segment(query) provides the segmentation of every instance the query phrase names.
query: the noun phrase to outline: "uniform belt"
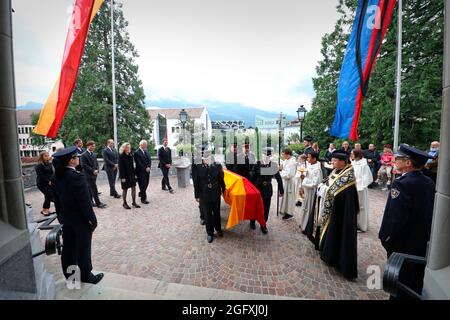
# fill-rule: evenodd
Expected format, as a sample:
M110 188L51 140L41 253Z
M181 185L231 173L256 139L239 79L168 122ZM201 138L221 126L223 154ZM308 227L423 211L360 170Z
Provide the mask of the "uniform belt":
M264 181L262 183L263 186L267 186L269 183L270 182Z

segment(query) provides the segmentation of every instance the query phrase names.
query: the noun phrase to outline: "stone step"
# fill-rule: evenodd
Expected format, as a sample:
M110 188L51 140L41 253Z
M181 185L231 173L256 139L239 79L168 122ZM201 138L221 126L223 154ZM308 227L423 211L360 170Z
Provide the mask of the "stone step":
M64 281L57 282L56 291L56 299L59 300L279 300L294 299L296 298L259 294L253 294L227 290L199 287L188 285L179 284L156 280L136 277L111 273L105 273L105 276L100 283L96 285L82 283L80 290L69 290L66 286Z

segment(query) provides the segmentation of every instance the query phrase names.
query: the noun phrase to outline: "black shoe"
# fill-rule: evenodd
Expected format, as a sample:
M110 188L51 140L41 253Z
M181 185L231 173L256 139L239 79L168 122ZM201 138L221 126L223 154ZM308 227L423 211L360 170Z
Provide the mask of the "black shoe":
M98 195L101 195L103 193L99 192L98 191Z
M140 206L135 203L132 203L132 207L137 208L142 208Z
M254 230L256 229L256 225L255 221L250 221L250 227L253 231Z
M213 241L213 236L208 235L207 238L208 243L212 243Z
M206 223L204 219L200 219L200 225L205 225Z
M112 196L117 199L121 198L121 195L117 194Z
M98 209L99 208L105 208L107 205L103 203L100 203L96 205Z
M145 200L141 200L142 203L145 204L149 204L149 201Z
M263 234L267 234L268 232L268 230L266 226L262 227L264 226L261 226L261 230Z
M297 201L296 206L302 206L302 202L301 201Z
M103 273L100 273L96 275L94 275L91 273L88 278L81 282L93 284L97 284L103 279L104 275Z
M162 188L163 191L167 191L170 190L166 188Z
M293 217L293 215L288 214L284 214L286 215L281 219L288 221L286 220L291 220Z
M173 189L169 189L169 191L172 195L174 192L174 190Z
M223 233L222 230L221 230L217 231L218 238L219 237L223 237Z
M131 207L127 204L123 204L123 207L126 209L131 209Z

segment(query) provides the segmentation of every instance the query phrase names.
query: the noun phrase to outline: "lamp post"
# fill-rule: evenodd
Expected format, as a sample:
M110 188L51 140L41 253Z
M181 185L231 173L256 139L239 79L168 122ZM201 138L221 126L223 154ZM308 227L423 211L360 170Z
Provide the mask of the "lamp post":
M188 119L188 115L184 108L183 108L179 114L179 118L182 125L183 135L183 146L185 142L185 125ZM183 150L182 148L181 152L182 156L184 154Z
M298 120L300 124L300 143L303 139L303 130L302 128L304 119L306 115L307 111L304 107L304 105L301 105L297 110Z

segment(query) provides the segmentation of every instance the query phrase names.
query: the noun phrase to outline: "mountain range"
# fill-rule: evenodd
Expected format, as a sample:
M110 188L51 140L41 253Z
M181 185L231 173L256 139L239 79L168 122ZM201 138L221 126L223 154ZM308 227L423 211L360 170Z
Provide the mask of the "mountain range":
M214 101L206 101L201 104L174 100L147 100L145 103L147 107L155 107L167 109L170 108L186 108L202 106L207 108L212 121L229 120L243 120L246 127L255 126L255 117L258 115L267 118L277 118L280 114L276 112L267 111L237 103L229 103ZM28 103L17 107L17 110L38 110L42 108L43 103L29 102ZM294 120L296 116L286 113L288 116L288 120Z
M246 127L255 126L255 119L257 115L266 118L276 118L280 115L277 112L267 111L237 103L229 103L214 101L206 101L200 104L196 103L188 103L184 101L168 100L160 100L156 101L146 100L146 107L171 108L186 108L202 106L206 107L212 121L229 120L243 120ZM288 115L288 120L293 120L297 117L293 116L295 115L284 113Z

